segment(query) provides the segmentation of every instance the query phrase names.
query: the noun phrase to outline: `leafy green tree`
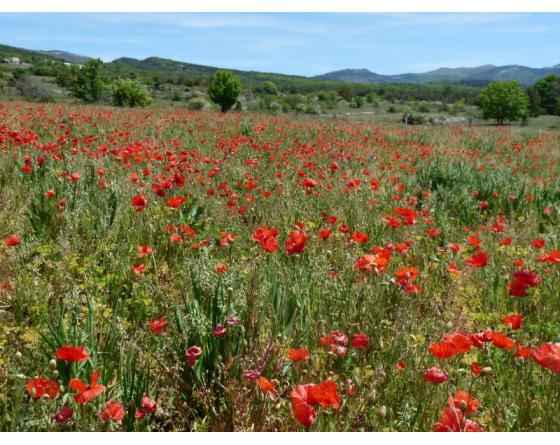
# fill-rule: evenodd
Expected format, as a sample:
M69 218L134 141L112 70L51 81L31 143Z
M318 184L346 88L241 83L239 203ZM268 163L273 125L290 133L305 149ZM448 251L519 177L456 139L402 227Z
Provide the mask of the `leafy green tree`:
M240 81L233 73L226 71L217 71L214 76L208 87L208 95L210 99L221 107L221 112L227 112L237 102L241 89Z
M74 96L87 102L94 102L100 99L105 83L105 80L103 70L103 64L101 60L97 59L89 59L83 67L72 66L73 82L72 80L71 90Z
M278 89L275 83L271 81L267 81L263 83L262 87L263 91L265 94L274 95L278 95Z
M518 81L494 81L484 89L480 96L480 107L482 111L482 118L486 120L491 119L495 119L500 126L506 121L526 120L528 115L529 107L529 101L527 95Z
M147 91L139 82L131 79L117 79L112 86L112 103L117 106L126 107L144 107L150 104L152 100Z
M338 93L344 100L349 101L352 99L352 91L350 87L348 85L344 84L338 89Z
M534 86L529 89L529 94L531 105L531 112L536 115L545 114L556 115L560 115L560 77L556 75L550 75L536 82Z

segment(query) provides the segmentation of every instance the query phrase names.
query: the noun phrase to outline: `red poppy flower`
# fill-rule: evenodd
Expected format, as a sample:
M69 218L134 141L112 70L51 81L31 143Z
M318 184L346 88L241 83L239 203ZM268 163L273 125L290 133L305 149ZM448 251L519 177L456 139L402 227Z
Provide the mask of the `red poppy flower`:
M142 257L143 257L151 253L152 253L152 248L149 246L137 246L137 251L141 258Z
M279 383L275 380L271 381L267 379L267 378L263 376L259 376L259 377L256 382L257 386L263 391L268 393L272 399L276 399L278 397L278 393L275 388L278 384Z
M146 198L142 195L137 195L133 197L131 201L132 205L135 209L138 212L143 211L146 206L148 202Z
M439 358L449 358L455 355L468 352L474 344L470 336L462 333L453 333L451 334L446 334L442 342L438 344L434 343L430 344L429 347L430 352L435 356Z
M290 396L294 416L299 423L309 428L315 421L317 417L317 412L309 401L308 393L306 388L310 385L299 385L291 391Z
M99 417L101 421L107 422L112 419L117 422L121 421L124 418L125 412L124 408L122 404L116 401L109 401L106 405L105 409L99 412Z
M432 367L424 371L424 380L436 384L440 384L448 380L448 373L436 367Z
M534 248L538 249L542 248L545 244L545 240L543 239L536 239L538 240L533 240L531 243Z
M363 349L367 347L369 343L369 341L367 337L364 333L355 333L351 345L353 347Z
M145 271L145 265L143 264L140 264L136 265L131 265L131 269L134 274L138 276L138 275L142 275Z
M74 346L66 345L61 347L56 350L56 358L68 362L80 362L88 360L89 355L83 346L76 347Z
M72 408L66 406L64 407L63 407L56 413L52 416L52 419L58 423L63 424L67 422L73 415L73 411Z
M434 425L434 432L481 432L484 430L479 427L477 423L469 419L466 419L462 411L454 406L449 406L443 410L440 416L440 421Z
M298 349L294 349L290 348L288 351L288 356L290 361L295 362L303 361L308 359L310 355L309 351L306 347L302 347Z
M274 252L279 248L279 243L277 239L278 233L278 228L259 227L252 237L252 240L259 242L264 250L270 253Z
M560 343L545 343L541 345L534 348L530 351L530 357L534 360L541 366L548 369L554 373L560 373Z
M482 369L476 362L472 362L470 366L471 371L474 376L476 377L480 376Z
M198 346L195 346L197 345L189 347L185 353L185 356L187 360L187 364L190 366L194 366L198 358L202 353L202 349Z
M458 409L462 410L467 414L476 412L480 404L478 400L473 398L469 392L458 390L452 399L450 396L449 401L450 405L454 405Z
M33 378L27 383L26 387L29 394L35 399L39 399L45 395L49 397L50 399L54 399L58 395L59 389L58 383L54 380L51 380L43 378Z
M285 245L286 250L289 255L293 255L297 253L301 253L304 251L307 239L307 236L304 231L300 230L292 230L289 236L286 240Z
M318 233L320 238L323 240L325 240L329 238L331 234L332 231L329 229L320 229Z
M220 337L225 335L227 331L227 329L224 325L220 324L217 324L214 329L213 331L213 335L216 337Z
M515 330L520 329L523 325L523 316L518 314L511 314L513 315L506 316L502 318L502 322L508 327Z
M20 236L18 235L11 235L4 239L4 245L7 247L15 247L19 245L20 243Z
M481 252L477 253L472 255L472 256L465 260L465 264L472 267L476 268L480 268L486 266L488 261L488 254L485 252Z
M366 234L358 231L353 234L351 238L352 238L353 241L360 244L367 243L369 240L369 236Z
M80 393L73 395L77 403L82 404L88 403L101 394L105 391L105 386L98 384L98 380L100 375L100 371L94 371L91 377L89 385L87 385L80 380L76 378L72 379L69 383L69 387L79 392Z
M170 197L167 201L167 205L170 207L177 209L184 203L188 200L183 197L179 196L174 196L176 197Z
M144 419L143 418L151 415L155 412L156 406L156 401L148 398L144 392L141 402L141 406L135 414L135 418L138 420Z
M340 405L340 398L338 392L336 383L332 381L328 380L316 385L307 385L307 389L308 399L311 404L319 404L322 408L326 409L330 407L338 409Z
M147 323L152 333L157 334L158 334L165 330L167 325L167 322L164 317L159 318L161 319L153 320L148 320Z

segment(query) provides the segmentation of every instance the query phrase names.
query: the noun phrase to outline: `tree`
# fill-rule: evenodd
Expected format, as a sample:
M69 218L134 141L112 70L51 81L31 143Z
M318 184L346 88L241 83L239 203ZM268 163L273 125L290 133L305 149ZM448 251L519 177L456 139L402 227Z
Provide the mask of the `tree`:
M560 115L560 77L556 75L550 75L536 82L534 86L529 89L529 94L531 105L531 112L535 115L545 114L556 115Z
M131 79L118 79L113 83L112 90L112 103L117 106L126 107L144 107L150 104L152 100L147 91L139 82Z
M265 94L274 95L278 95L278 90L276 85L271 81L265 81L262 86L263 91Z
M87 102L95 102L100 98L105 82L103 74L103 64L101 60L89 59L85 65L79 68L72 66L73 78L71 89L74 96Z
M236 102L239 96L241 88L240 81L233 73L226 71L217 71L214 76L208 87L208 95L210 99L221 107L221 111L224 112L229 111Z
M495 119L500 126L507 120L511 121L527 119L529 107L529 101L527 95L518 81L494 81L484 89L480 96L480 107L482 111L482 118L486 120L489 119Z

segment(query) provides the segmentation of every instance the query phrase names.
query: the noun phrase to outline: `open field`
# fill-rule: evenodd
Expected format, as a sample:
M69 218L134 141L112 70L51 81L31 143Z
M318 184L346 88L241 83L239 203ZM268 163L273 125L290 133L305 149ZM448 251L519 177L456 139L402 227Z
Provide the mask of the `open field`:
M386 125L342 119L161 109L127 110L106 107L0 102L0 430L257 431L558 431L560 427L560 229L560 134L532 128Z

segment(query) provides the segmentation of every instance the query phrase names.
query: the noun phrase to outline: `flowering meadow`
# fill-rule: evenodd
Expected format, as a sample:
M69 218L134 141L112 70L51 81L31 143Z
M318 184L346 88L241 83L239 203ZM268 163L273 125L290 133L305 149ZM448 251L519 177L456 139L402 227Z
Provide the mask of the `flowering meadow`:
M233 113L195 112L178 109L121 110L90 106L0 103L0 430L10 431L560 431L560 139L557 133L501 127L385 127L342 120Z

